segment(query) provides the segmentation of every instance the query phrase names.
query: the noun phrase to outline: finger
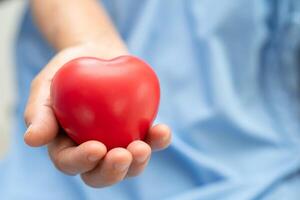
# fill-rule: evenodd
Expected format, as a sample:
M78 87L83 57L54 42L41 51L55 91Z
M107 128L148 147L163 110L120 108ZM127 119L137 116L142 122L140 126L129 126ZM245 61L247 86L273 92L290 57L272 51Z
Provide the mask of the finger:
M127 176L130 177L136 176L140 174L143 171L147 164L150 158L151 153L151 149L149 145L142 141L135 141L128 145L127 150L132 154L133 160L131 165L127 173Z
M96 167L99 161L104 157L106 153L106 149L105 145L97 141L90 141L83 143L76 147L75 144L71 139L66 136L61 135L57 137L48 147L49 154L51 159L56 167L61 171L69 175L73 175L86 172Z
M88 185L92 187L96 187L96 188L108 186L116 183L122 180L126 175L132 161L132 156L130 152L125 149L121 148L117 148L110 150L105 157L97 167L93 170L86 173L83 173L81 176L84 182Z
M27 144L31 146L39 146L44 145L48 143L55 137L57 133L59 128L54 114L51 107L50 96L50 81L45 80L41 81L37 78L32 83L30 94L24 115L25 121L28 128L24 136L24 139Z
M146 138L146 142L151 146L152 150L161 150L167 148L171 142L171 131L169 127L167 125L163 124L160 124L153 126L149 131Z

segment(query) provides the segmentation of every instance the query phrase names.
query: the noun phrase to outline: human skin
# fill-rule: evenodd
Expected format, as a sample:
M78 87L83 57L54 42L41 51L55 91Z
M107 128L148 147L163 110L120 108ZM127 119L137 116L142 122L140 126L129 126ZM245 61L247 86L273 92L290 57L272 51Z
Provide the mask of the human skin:
M63 172L70 175L80 174L83 181L88 185L92 187L103 187L115 184L121 181L125 178L139 175L145 168L151 156L151 152L155 150L161 150L167 147L171 141L171 132L169 127L164 124L159 124L150 128L145 141L134 141L125 148L115 148L107 151L105 145L97 141L90 141L77 145L68 137L62 133L51 107L50 98L50 87L52 78L57 70L65 63L74 58L84 56L92 56L104 59L110 59L117 56L128 54L127 48L118 34L102 6L95 0L32 0L31 5L32 11L37 25L41 32L47 40L57 51L57 53L33 80L31 84L30 94L24 114L25 121L28 128L24 136L25 143L33 147L37 147L47 145L50 158L58 169Z

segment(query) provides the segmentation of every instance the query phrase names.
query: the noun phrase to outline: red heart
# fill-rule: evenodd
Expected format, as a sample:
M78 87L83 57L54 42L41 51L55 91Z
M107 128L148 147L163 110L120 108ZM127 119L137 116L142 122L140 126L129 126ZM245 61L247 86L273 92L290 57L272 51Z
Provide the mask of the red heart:
M147 132L157 114L160 96L159 81L154 71L144 61L132 56L122 56L109 60L104 60L92 57L82 57L74 59L67 63L58 70L53 79L51 87L51 98L53 109L58 120L65 131L75 142L79 144L89 140L97 140L105 144L108 149L116 147L125 147L134 140L144 139Z

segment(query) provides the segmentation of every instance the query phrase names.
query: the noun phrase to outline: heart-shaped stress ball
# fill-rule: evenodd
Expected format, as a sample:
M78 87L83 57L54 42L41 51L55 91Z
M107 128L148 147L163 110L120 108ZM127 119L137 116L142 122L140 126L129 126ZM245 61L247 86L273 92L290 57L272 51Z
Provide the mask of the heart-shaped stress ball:
M97 140L105 144L108 149L116 147L125 147L134 140L144 139L147 132L156 116L158 110L160 95L159 81L155 73L148 64L137 58L132 56L122 56L109 60L104 60L92 57L82 57L72 60L61 67L54 76L51 87L51 99L54 112L60 124L68 135L78 144L91 140Z

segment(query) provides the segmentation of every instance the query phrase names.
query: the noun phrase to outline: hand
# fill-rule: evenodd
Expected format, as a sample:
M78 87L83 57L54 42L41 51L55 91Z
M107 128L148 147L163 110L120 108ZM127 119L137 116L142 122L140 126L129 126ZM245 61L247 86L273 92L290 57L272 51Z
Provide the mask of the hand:
M97 141L90 141L77 145L67 136L62 131L59 126L51 107L50 100L50 90L51 80L57 70L66 62L76 57L83 56L94 56L104 58L111 58L123 54L127 54L127 50L121 51L109 51L115 53L110 53L106 51L99 51L99 46L85 45L78 46L69 48L62 51L55 56L36 77L32 82L31 87L30 95L24 115L25 121L28 128L24 137L26 143L31 146L38 147L36 146L48 145L48 149L50 157L56 167L61 171L67 174L72 175L80 174L83 181L88 185L94 187L105 187L119 182L126 177L136 176L142 172L149 161L152 150L160 150L165 148L170 144L171 138L171 132L168 126L162 124L154 126L149 130L145 141L134 141L126 148L114 148L107 152L105 145Z

